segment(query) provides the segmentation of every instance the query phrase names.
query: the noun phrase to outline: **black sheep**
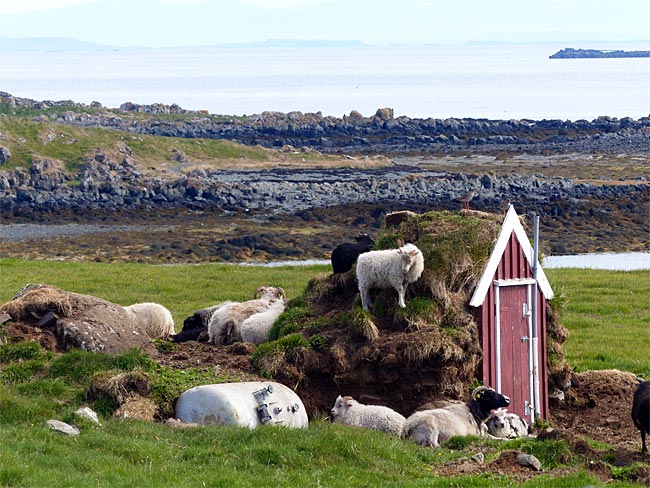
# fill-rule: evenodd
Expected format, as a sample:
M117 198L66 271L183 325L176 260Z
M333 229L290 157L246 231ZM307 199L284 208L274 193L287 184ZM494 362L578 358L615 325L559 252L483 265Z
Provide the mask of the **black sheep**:
M331 261L334 274L335 273L343 273L349 271L352 267L360 254L370 251L376 242L367 234L361 234L355 238L356 242L354 243L343 243L338 245L331 253Z
M632 419L636 427L640 430L642 443L642 453L647 452L646 438L646 434L650 434L650 381L642 381L638 387L634 395L632 407Z
M214 306L195 311L193 315L186 318L182 329L178 334L171 336L171 340L178 343L190 341L207 342L208 336L208 327L212 314L220 305L216 305Z

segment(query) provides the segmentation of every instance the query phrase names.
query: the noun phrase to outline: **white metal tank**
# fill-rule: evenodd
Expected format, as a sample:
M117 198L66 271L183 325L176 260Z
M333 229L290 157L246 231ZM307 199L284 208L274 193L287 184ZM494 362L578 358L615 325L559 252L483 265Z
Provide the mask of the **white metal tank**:
M196 386L184 392L177 401L175 408L175 417L182 422L189 423L244 426L252 429L260 425L281 425L294 428L304 428L308 426L308 417L302 401L294 391L284 385L274 382L240 382Z

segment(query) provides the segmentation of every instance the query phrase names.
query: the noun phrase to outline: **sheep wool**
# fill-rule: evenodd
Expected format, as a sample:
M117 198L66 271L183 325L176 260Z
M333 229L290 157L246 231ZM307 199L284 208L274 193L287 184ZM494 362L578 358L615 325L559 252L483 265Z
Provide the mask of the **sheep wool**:
M343 397L339 395L336 400L334 407L330 410L331 417L334 422L352 426L363 427L389 433L397 436L401 436L406 418L388 407L377 405L366 405L358 402L349 396Z
M415 282L419 279L424 269L424 259L421 251L414 244L407 244L401 248L388 250L370 251L359 255L357 262L356 275L363 309L367 312L372 305L370 294L371 288L394 288L398 294L398 305L402 308L406 307L404 297L408 284Z
M402 436L424 446L437 447L445 440L453 436L463 436L472 435L483 436L487 434L487 429L484 422L489 417L492 410L503 407L507 407L510 403L510 399L506 396L499 393L489 387L481 386L474 389L471 400L466 403L450 403L442 407L416 412L406 419Z
M144 330L151 339L161 339L166 340L175 333L175 325L170 311L162 305L150 302L138 303L124 307L127 313L131 314Z
M208 327L209 342L213 344L228 344L242 341L241 328L242 323L247 319L252 316L268 309L271 304L279 300L284 300L286 295L283 289L273 287L261 286L255 291L253 300L242 302L232 302L219 307L214 312L210 320ZM256 297L261 294L260 298Z
M284 311L286 304L284 300L280 299L272 303L269 308L261 312L254 314L242 322L241 327L241 338L243 342L249 342L257 345L268 341L270 330L273 324Z
M510 439L520 437L524 437L528 435L528 422L516 414L508 412L506 409L496 409L485 422L489 434L495 438Z

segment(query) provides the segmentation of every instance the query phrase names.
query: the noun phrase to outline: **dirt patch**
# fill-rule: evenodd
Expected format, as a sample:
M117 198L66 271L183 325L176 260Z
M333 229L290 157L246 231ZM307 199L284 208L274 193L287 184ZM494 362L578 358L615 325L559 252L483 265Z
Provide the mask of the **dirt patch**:
M614 370L605 370L601 371L590 371L572 375L570 388L566 389L564 401L551 400L552 423L578 438L588 438L612 445L621 450L616 456L636 458L640 462L640 435L631 418L632 399L638 384L635 374Z

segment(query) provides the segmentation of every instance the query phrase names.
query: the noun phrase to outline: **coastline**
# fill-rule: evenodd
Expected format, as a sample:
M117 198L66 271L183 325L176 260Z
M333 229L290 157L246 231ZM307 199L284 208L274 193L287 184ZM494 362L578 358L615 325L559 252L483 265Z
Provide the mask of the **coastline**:
M158 104L147 106L128 104L118 112L68 101L33 101L1 93L3 108L23 115L6 114L0 121L31 126L34 140L14 137L1 125L7 135L0 143L3 154L26 154L21 144L32 144L32 154L47 153L57 140L62 140L67 154L84 163L73 166L51 157L32 157L21 165L10 158L0 169L0 221L9 224L47 223L97 225L97 230L79 239L74 232L18 241L0 240L0 255L49 259L52 255L52 242L56 241L56 258L105 261L136 260L147 262L223 262L326 258L339 241L362 232L376 233L388 211L459 210L458 197L470 189L477 190L471 209L500 214L503 205L509 200L522 216L540 215L546 255L648 250L646 203L650 198L650 119L600 117L592 121L444 119L415 119L394 116L391 108L378 109L370 118L355 112L340 118L298 113L266 113L243 118L214 116ZM226 166L220 160L202 161L206 152L191 152L213 138L237 142ZM146 134L148 144L165 144L154 159L146 160L135 148ZM252 158L244 157L246 144L257 151ZM103 128L101 145L93 138L97 128ZM179 141L196 141L179 151Z

